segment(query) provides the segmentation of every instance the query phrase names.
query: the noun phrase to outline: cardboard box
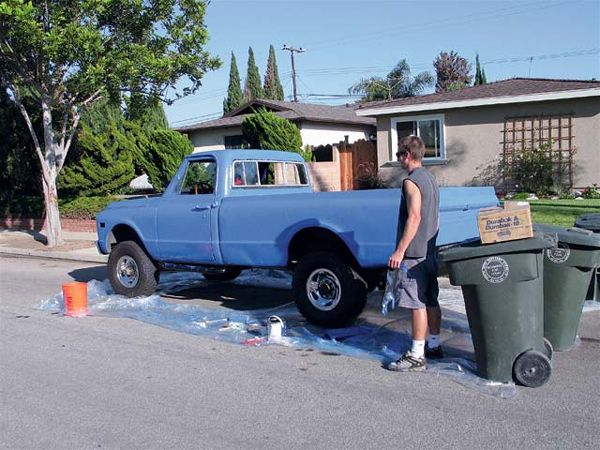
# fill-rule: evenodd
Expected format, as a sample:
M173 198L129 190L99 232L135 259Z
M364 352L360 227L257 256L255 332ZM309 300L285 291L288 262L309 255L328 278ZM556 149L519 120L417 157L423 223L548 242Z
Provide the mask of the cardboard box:
M525 202L505 202L504 208L493 208L480 210L478 214L478 224L481 241L484 244L508 241L533 237L533 232L530 208L529 203Z

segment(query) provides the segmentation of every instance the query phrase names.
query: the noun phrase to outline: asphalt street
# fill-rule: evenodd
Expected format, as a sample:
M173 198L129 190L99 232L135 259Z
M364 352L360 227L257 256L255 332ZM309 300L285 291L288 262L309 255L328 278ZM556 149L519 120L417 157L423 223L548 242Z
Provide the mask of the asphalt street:
M517 398L503 399L487 396L445 378L426 374L402 374L386 371L376 362L274 345L250 348L173 331L134 320L103 317L70 318L35 309L41 301L58 293L63 282L105 277L105 269L100 265L39 259L0 257L0 446L5 449L192 448L287 448L291 449L404 448L483 448L574 449L597 448L600 441L600 310L584 314L580 330L581 344L575 350L554 355L552 379L539 389L519 388ZM223 294L233 287L223 284Z

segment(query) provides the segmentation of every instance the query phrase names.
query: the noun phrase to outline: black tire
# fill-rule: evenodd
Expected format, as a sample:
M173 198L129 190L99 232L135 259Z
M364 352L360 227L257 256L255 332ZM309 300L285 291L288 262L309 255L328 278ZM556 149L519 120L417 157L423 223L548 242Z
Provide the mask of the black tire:
M226 268L224 272L218 273L204 273L202 274L204 278L210 281L228 281L233 280L239 276L241 272L241 269L233 268Z
M356 277L354 272L350 266L342 262L336 255L326 252L316 252L304 256L296 266L293 277L293 288L296 304L302 315L309 321L318 325L332 328L345 326L356 318L362 311L366 302L366 291L364 282ZM309 279L312 279L312 287L308 288Z
M146 296L154 293L158 284L159 272L156 266L140 245L133 241L124 241L117 244L112 250L109 256L108 263L108 277L115 292L128 297Z
M542 353L537 351L528 351L521 354L516 360L513 366L513 373L515 381L521 385L534 388L544 385L550 377L552 369L551 368L551 363L548 357Z

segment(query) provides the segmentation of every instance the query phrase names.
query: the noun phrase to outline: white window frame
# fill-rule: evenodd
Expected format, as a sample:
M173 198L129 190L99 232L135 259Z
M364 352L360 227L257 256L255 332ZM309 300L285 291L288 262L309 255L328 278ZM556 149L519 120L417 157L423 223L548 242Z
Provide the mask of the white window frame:
M392 162L397 162L396 153L398 150L398 143L397 124L404 122L414 122L432 120L436 120L440 121L441 136L440 137L440 157L427 157L423 158L423 161L432 162L445 162L446 158L445 137L446 133L445 124L445 114L437 114L435 115L421 115L397 117L391 118L390 123L391 146L389 154L390 160Z
M304 164L298 161L274 160L253 160L237 159L232 162L231 169L233 175L231 189L250 189L265 188L269 189L284 188L305 187L310 186L310 180L307 168ZM245 163L247 162L258 164L261 163L279 163L283 164L283 172L284 184L272 185L267 185L261 184L259 178L259 184L253 185L234 185L235 171L235 163ZM306 180L306 184L289 184L287 178L287 164L297 165L301 166ZM242 166L244 171L245 173L245 166Z

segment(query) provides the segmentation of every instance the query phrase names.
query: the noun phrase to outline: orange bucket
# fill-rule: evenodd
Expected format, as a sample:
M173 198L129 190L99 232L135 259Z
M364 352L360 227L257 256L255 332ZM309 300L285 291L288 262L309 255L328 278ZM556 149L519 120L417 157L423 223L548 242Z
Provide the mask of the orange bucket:
M65 310L65 316L79 317L86 316L88 312L87 301L87 283L83 282L70 282L62 285Z

